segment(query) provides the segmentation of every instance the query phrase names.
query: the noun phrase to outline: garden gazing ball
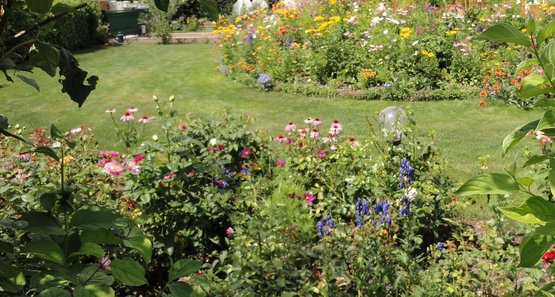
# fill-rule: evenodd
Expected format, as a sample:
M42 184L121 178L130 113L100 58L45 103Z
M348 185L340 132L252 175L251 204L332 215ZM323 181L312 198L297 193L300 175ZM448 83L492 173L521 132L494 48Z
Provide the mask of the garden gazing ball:
M403 132L402 127L408 123L408 118L405 112L402 108L395 106L390 106L385 108L380 112L379 117L379 125L381 130L387 130L389 136L389 140L395 144L400 143Z

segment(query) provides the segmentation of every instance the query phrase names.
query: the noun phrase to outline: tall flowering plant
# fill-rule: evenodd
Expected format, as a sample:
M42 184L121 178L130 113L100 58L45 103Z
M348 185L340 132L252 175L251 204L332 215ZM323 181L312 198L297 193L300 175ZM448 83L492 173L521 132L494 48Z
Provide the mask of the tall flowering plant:
M463 184L455 193L462 195L508 195L519 192L530 197L519 206L500 208L500 211L510 218L522 223L531 225L534 229L523 238L520 244L520 267L535 267L540 260L550 265L552 261L552 247L555 242L555 205L552 201L555 190L555 157L552 151L552 141L555 136L555 104L552 99L541 99L536 104L536 108L544 108L545 112L541 118L528 123L514 129L504 140L502 146L502 151L504 155L510 151L524 139L529 138L534 139L538 145L538 154L532 156L525 161L522 167L527 167L541 163L544 169L535 175L528 175L517 170L516 160L505 173L488 173L477 176ZM530 17L527 23L525 33L507 24L502 23L492 26L482 33L481 38L496 42L505 42L525 48L529 51L531 58L521 63L517 70L530 65L534 66L535 71L522 78L519 94L522 98L529 98L544 94L552 94L555 90L555 41L549 38L555 33L555 20L542 28L538 28L533 17ZM547 184L548 191L541 193L536 190L538 184ZM553 285L551 282L539 291L548 292ZM553 274L553 270L549 268L549 274Z

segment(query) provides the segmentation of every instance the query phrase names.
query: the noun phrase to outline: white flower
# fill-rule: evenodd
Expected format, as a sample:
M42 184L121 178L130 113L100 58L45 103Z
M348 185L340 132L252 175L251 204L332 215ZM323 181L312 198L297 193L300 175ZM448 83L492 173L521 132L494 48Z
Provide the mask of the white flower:
M53 148L57 148L61 147L62 143L61 145L61 142L57 141L53 143L52 146Z
M418 194L416 189L412 187L410 187L407 191L406 196L407 194L407 197L411 200L413 200L417 195Z
M156 141L160 138L156 135L153 135L152 138L155 142Z
M414 45L418 44L419 41L417 40L413 42L412 45L412 46L416 46Z
M210 138L209 145L211 146L215 146L217 144L217 140L216 138L212 138L211 140Z
M69 131L73 134L76 134L81 132L83 130L79 127L77 128L75 128Z
M383 34L386 35L388 34L388 30L387 29L383 31Z

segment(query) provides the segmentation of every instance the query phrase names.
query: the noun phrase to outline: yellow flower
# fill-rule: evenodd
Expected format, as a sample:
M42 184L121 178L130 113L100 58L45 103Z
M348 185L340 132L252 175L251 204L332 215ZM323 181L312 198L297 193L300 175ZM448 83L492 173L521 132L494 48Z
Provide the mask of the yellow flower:
M408 38L412 33L413 32L411 28L406 27L402 27L404 28L401 28L400 33L399 32L400 37L404 38Z
M329 22L335 24L339 23L341 19L339 16L332 16L331 18L330 16Z
M333 5L335 5L337 1L338 0L329 0L329 3Z
M62 159L62 164L64 164L64 165L69 163L76 160L75 159L75 158L71 156L67 156Z
M521 31L524 33L528 32L527 31L526 27L525 29L524 27Z
M371 69L362 69L359 73L364 79L369 80L367 79L372 78L376 77L376 72Z
M422 51L421 49L421 52L423 55L428 57L431 58L435 57L435 54L433 52L425 50L424 48Z
M316 16L316 18L315 16L313 20L316 22L319 22L325 20L325 18L321 16Z
M451 31L446 31L445 34L449 36L450 35L454 35L458 33L458 30L449 30Z

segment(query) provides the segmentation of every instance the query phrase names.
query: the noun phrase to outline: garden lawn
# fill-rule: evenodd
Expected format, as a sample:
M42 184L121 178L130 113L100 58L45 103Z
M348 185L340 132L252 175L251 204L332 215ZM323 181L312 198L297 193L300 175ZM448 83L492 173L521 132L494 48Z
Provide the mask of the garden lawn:
M346 135L362 138L369 134L367 120L376 125L375 118L381 109L390 105L398 105L413 112L418 135L427 136L429 131L434 130L438 144L449 163L449 175L455 179L457 185L479 172L478 158L484 155L490 155L490 170L500 170L511 162L511 158L500 158L500 147L504 136L517 126L539 116L541 111L525 111L500 103L487 102L485 107L478 107L478 100L472 101L416 102L383 102L342 99L315 98L275 92L266 93L229 80L217 71L218 50L211 44L154 45L150 44L129 44L80 52L77 57L82 67L90 73L100 76L98 87L80 109L63 94L57 81L41 72L32 75L41 85L40 93L21 82L14 84L5 83L0 96L2 112L8 116L12 124L19 123L29 128L48 127L52 122L64 131L81 125L94 126L101 148L113 148L115 135L110 118L104 111L109 108L117 108L116 115L128 107L139 107L139 114L154 115L153 94L165 102L170 95L176 95L175 103L182 117L189 113L194 116L213 117L229 108L232 113L255 116L254 128L266 130L270 136L280 133L288 120L300 123L308 116L319 117L326 122L337 119L344 124ZM530 140L528 145L536 145Z

